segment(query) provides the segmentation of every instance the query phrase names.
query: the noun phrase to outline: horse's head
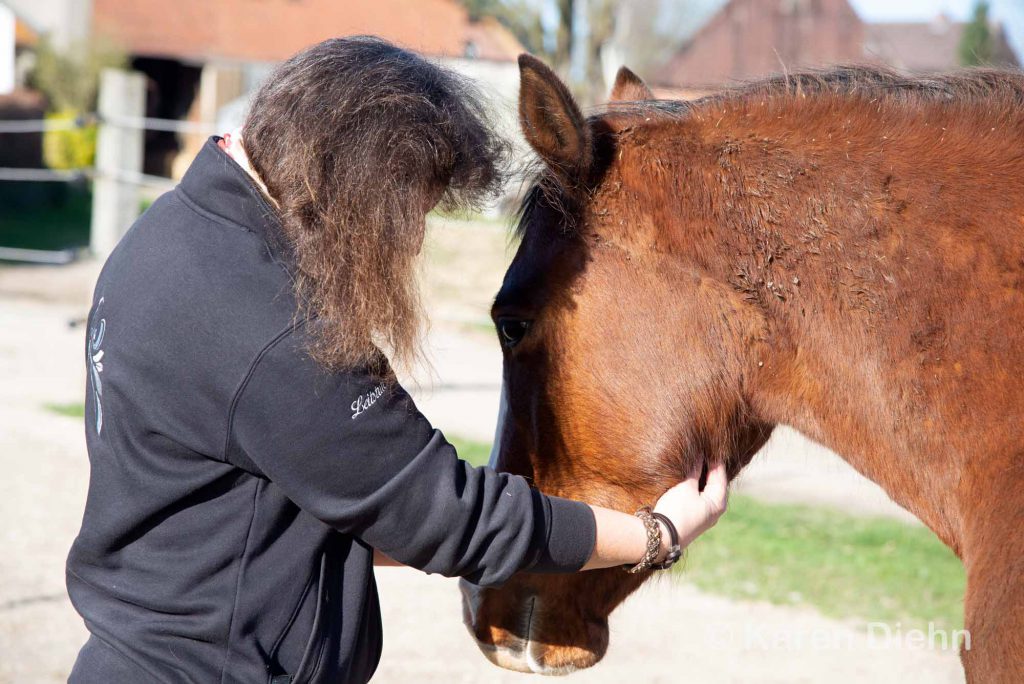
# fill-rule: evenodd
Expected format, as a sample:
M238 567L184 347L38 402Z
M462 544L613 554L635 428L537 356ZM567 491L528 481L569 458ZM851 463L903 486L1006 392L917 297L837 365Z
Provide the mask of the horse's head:
M680 150L656 150L658 108L631 106L586 121L564 84L537 59L521 57L520 117L526 137L546 167L524 210L519 248L491 311L504 349L504 404L492 461L498 469L528 476L541 491L629 512L654 501L698 460L726 461L733 476L768 437L765 426L753 420L744 397L744 375L751 372L751 350L760 334L759 319L734 289L703 274L698 259L683 258L685 231L707 229L673 212L673 193L684 192L662 160ZM594 665L606 652L609 613L645 579L617 568L562 576L521 574L499 589L480 589L463 583L465 621L484 653L494 662L511 669L556 674ZM623 70L612 93L612 101L647 99L649 92L638 79Z

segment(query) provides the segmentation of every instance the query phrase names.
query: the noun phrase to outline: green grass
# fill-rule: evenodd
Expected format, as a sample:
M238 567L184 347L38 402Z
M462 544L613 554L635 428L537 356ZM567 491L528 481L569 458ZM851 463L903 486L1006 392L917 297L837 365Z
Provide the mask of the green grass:
M746 496L732 495L728 511L714 528L695 542L687 552L685 562L677 566L676 576L708 592L744 600L761 600L780 605L811 606L829 617L902 624L904 628L923 627L932 621L938 629L960 629L963 623L962 602L966 576L958 559L928 529L885 518L855 516L829 508L765 503ZM475 464L486 463L490 445L456 437L451 439L461 457Z
M44 404L44 408L49 411L58 415L73 418L83 418L85 412L83 403L68 403L64 404L50 403Z
M459 457L476 466L488 464L491 446L484 443L455 436L445 436L455 447Z
M958 629L963 625L962 598L966 579L960 560L927 529L884 518L858 517L828 508L764 503L748 497L733 495L727 512L718 525L692 545L681 571L683 578L704 590L735 598L756 599L787 605L811 605L827 616L893 623L922 627L933 621L937 628Z
M19 206L17 202L5 202L7 206L0 213L0 246L46 250L54 250L86 246L89 242L89 231L92 201L90 191L74 188L67 188L53 194L52 201L38 201ZM14 192L14 188L8 187L5 192Z

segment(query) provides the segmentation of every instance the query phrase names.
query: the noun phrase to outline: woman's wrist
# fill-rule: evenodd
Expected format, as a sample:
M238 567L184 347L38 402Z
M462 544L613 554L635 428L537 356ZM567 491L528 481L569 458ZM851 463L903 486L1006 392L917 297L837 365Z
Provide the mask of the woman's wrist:
M672 520L662 513L657 511L652 511L651 507L645 506L637 511L635 515L642 520L645 526L647 537L646 552L643 558L635 565L627 568L631 574L650 570L667 570L680 558L681 550L679 543L679 536Z
M596 569L636 564L642 559L646 551L647 535L643 522L635 516L610 509L592 505L596 524L597 532L594 550L590 559L584 566L584 570Z
M597 536L594 550L590 559L582 569L586 570L613 567L632 567L644 560L647 550L649 534L644 522L637 516L597 506L591 506L594 513L597 530ZM657 554L651 561L654 565L664 563L672 549L671 535L666 524L660 520L655 519L660 539Z

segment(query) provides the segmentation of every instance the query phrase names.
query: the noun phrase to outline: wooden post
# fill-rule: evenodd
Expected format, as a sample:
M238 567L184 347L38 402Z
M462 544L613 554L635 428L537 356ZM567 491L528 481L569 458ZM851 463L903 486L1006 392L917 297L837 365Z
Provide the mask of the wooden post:
M143 159L144 131L139 126L125 126L125 119L141 120L145 112L145 78L142 74L114 69L104 69L101 75L98 108L100 120L96 156L96 176L93 186L93 202L91 222L91 249L96 258L105 259L139 214L139 188L135 182L126 182L126 177L138 176L142 171Z

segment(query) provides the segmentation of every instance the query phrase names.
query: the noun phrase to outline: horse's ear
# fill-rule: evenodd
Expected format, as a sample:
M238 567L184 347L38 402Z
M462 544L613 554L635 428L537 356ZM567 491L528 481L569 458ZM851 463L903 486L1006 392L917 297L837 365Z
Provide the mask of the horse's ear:
M590 169L593 158L592 139L588 126L576 102L566 87L554 72L539 60L529 54L521 54L518 60L521 80L520 89L519 114L524 135L531 146L549 167L572 185L582 179Z
M625 66L621 66L617 73L609 98L609 103L624 102L635 102L655 99L654 94L641 78Z

